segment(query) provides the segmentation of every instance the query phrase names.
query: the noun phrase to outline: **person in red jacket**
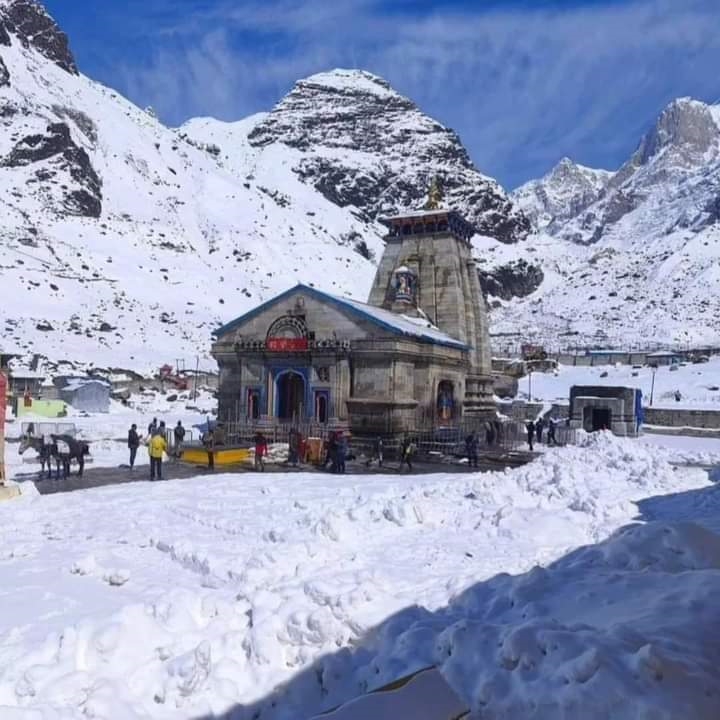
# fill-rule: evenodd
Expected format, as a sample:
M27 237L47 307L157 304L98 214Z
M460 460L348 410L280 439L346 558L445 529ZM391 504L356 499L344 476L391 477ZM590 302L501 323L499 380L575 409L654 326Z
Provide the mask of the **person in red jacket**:
M255 443L255 458L254 462L256 470L263 471L265 470L264 459L268 453L267 441L262 433L257 432L254 439Z

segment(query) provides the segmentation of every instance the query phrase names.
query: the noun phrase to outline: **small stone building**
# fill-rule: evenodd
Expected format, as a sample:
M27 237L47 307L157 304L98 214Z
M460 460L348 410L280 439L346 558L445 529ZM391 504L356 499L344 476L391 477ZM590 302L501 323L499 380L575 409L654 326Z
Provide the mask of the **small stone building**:
M640 389L617 386L584 386L574 385L570 391L570 403L569 414L571 427L591 432L605 429L610 430L617 436L636 437L643 419L642 396Z
M219 366L219 418L225 422L255 422L263 419L280 423L327 422L332 419L346 422L354 434L382 433L388 435L428 426L452 426L468 415L484 417L494 413L486 309L469 243L474 229L455 212L436 208L382 220L390 230L368 303L333 295L299 284L219 329L211 351Z

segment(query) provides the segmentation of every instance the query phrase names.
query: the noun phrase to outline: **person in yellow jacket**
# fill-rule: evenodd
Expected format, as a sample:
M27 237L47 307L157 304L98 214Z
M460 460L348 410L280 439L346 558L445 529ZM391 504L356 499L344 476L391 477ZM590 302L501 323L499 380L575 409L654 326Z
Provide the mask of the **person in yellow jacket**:
M150 459L150 480L154 481L155 479L162 480L162 464L163 454L167 454L167 446L165 438L157 431L152 434L148 443L148 448Z

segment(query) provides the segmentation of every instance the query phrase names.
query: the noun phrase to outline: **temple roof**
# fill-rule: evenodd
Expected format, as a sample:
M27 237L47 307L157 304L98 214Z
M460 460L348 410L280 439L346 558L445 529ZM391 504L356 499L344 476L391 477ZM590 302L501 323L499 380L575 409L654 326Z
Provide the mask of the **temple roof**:
M274 297L245 314L222 326L213 333L218 338L238 328L275 304L279 303L295 293L300 292L322 302L326 302L374 324L393 334L413 338L420 342L463 349L469 349L468 345L444 333L426 320L402 315L358 301L325 293L309 286L300 284Z
M389 228L391 234L416 234L419 229L429 233L439 231L433 225L437 226L440 222L448 225L444 231L449 231L469 242L470 238L476 233L474 226L466 220L459 212L449 209L439 208L437 209L410 211L396 215L378 218L379 222ZM411 232L401 229L410 227L415 229Z

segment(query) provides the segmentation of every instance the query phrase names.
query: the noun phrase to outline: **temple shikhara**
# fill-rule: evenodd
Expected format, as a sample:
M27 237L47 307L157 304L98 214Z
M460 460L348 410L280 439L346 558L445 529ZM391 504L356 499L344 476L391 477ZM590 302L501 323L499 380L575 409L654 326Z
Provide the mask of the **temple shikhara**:
M441 208L438 187L433 184L425 209L380 220L387 228L386 245L367 303L333 295L300 284L218 329L212 352L220 367L219 419L226 422L328 423L337 422L347 425L354 434L398 434L424 427L454 426L470 416L485 418L494 414L487 316L470 242L474 230L458 212Z

